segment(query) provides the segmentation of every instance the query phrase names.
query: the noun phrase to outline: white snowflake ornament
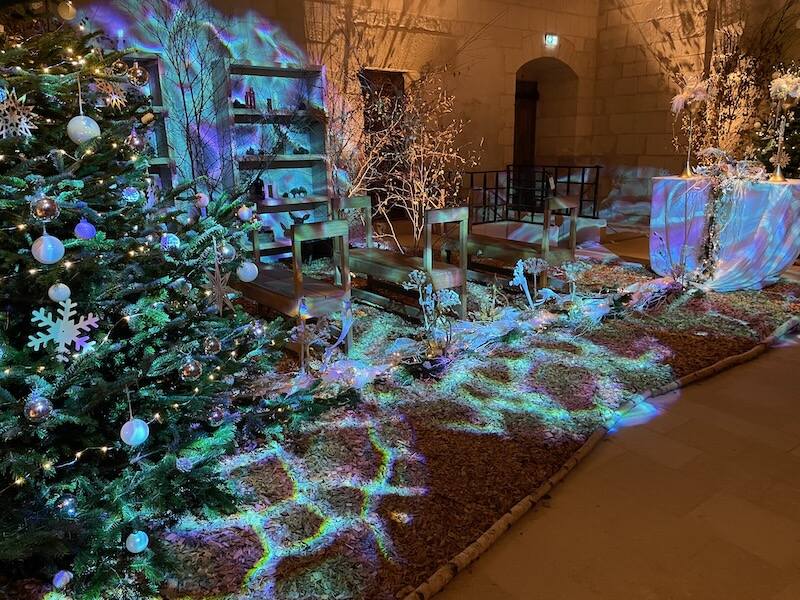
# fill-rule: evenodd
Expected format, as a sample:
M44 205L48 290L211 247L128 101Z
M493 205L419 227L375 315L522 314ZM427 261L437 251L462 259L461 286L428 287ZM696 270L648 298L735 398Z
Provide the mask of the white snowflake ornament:
M20 137L33 137L32 130L37 129L34 120L39 116L33 113L33 108L25 104L26 95L24 95L20 98L17 97L16 90L12 89L10 92L6 92L0 101L0 139Z
M29 336L28 346L38 350L52 341L56 346L56 359L61 362L69 362L69 345L73 346L76 352L93 346L95 342L89 342L89 336L79 335L82 333L98 327L98 318L91 313L85 316L81 316L77 321L72 321L76 313L75 304L68 298L60 302L60 307L57 311L58 319L53 318L52 313L46 312L44 308L33 311L32 322L47 330L34 335Z

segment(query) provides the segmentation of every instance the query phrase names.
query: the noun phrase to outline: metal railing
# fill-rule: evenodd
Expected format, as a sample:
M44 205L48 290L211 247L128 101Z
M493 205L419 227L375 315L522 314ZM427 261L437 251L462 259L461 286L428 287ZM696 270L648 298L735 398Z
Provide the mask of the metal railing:
M579 197L580 201L580 216L598 218L598 185L601 166L548 165L522 166L508 165L505 170L468 172L464 174L464 182L468 191L472 223L504 221L533 221L533 214L544 212L544 198L554 195Z

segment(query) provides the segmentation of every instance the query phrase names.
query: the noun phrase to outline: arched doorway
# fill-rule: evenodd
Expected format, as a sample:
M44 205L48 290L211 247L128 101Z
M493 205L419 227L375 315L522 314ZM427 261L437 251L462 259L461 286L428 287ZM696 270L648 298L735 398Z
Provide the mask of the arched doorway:
M516 76L515 121L514 130L514 165L524 165L550 163L574 156L577 108L578 76L564 61L551 57L542 57L530 61L518 69Z

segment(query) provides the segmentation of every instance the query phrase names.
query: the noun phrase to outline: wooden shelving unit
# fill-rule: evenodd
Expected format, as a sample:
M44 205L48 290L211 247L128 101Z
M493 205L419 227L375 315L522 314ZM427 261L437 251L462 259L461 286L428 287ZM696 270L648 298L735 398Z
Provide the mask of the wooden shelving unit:
M329 171L326 148L326 117L322 66L273 63L256 65L221 61L215 73L216 109L222 147L230 149L229 159L223 169L223 182L230 187L246 184L253 178L258 176L273 187L275 198L279 199L293 187L305 187L310 195L330 195ZM246 106L244 94L250 87L256 90L256 107ZM278 131L287 137L280 145ZM300 147L306 152L296 152Z
M162 189L168 190L172 188L175 163L171 156L166 126L164 121L167 117L167 111L164 105L164 95L162 89L162 83L160 57L153 53L133 53L125 56L125 60L130 66L135 62L148 72L148 82L141 91L151 98L152 104L151 110L158 118L150 127L149 143L156 155L149 159L149 171L157 180Z

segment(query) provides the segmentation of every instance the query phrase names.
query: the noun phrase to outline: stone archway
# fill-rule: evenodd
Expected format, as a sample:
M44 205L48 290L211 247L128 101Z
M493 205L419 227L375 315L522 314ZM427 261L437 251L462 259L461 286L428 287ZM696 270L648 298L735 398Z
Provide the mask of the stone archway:
M558 58L550 57L540 57L526 63L519 68L516 75L515 121L514 130L514 164L523 165L553 163L563 159L571 159L575 154L576 121L578 106L578 77L574 70Z

